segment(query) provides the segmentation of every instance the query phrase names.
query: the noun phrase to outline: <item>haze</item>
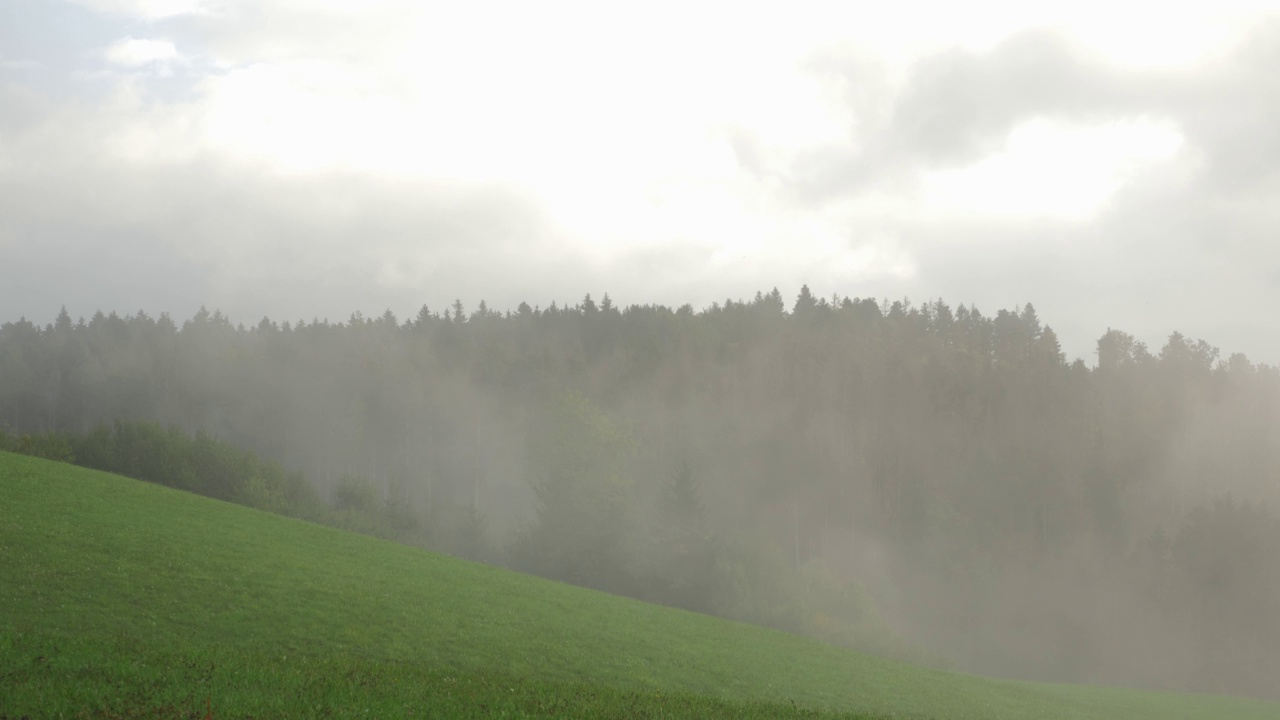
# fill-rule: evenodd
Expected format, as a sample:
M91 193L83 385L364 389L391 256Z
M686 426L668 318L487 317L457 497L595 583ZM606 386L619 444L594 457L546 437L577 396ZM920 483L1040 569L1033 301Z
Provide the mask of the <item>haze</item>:
M629 12L588 3L238 2L231 0L12 0L0 13L0 307L43 325L65 304L73 317L137 308L187 317L204 304L240 322L415 311L423 303L440 308L458 298L503 310L609 292L617 303L707 304L777 286L790 298L803 285L844 295L970 303L989 309L1031 303L1053 320L1068 356L1093 360L1093 344L1106 327L1120 327L1156 348L1173 329L1267 362L1280 361L1280 330L1270 317L1280 279L1277 190L1280 27L1265 3L1212 3L1189 11L1158 4L1081 3L1052 14L1017 3L898 3L890 7L811 2L747 10L734 3L650 3Z
M598 590L779 629L919 664L1012 678L1277 697L1280 633L1280 326L1273 317L1280 281L1280 13L1229 1L1196 12L1107 1L1048 14L1017 3L856 5L800 2L749 11L734 4L649 3L629 12L591 3L461 3L186 0L9 1L0 10L0 450L39 455Z

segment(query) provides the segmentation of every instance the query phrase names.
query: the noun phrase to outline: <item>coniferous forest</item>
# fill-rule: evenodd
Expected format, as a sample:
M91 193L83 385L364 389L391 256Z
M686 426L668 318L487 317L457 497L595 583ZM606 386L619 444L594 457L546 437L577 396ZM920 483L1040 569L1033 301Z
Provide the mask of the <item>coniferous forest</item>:
M48 327L21 320L0 326L0 447L43 454L620 594L821 637L837 643L989 674L1276 696L1280 655L1280 371L1173 333L1161 348L1149 348L1118 329L1101 334L1092 363L1066 361L1054 333L1030 306L985 315L972 306L816 297L806 288L791 302L775 291L706 307L616 306L606 296L567 306L422 310L415 316L235 323L215 310L182 321L140 312L73 319L65 311Z

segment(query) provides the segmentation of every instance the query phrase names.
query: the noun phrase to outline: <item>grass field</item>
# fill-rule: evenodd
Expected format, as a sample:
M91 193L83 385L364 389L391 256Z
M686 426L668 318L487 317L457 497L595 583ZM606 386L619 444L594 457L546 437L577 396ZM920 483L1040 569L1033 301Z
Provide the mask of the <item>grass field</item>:
M929 670L858 654L796 636L601 594L289 519L111 475L0 452L0 718L42 717L649 717L1162 718L1280 718L1280 704L1251 700L1001 681Z

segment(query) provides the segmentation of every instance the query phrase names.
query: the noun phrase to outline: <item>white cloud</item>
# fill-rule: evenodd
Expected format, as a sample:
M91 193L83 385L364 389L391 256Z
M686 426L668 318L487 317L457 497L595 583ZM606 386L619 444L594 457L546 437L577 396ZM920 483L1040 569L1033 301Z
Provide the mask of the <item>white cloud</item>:
M598 3L420 3L403 0L80 0L91 7L156 25L112 45L104 59L135 72L101 74L118 88L62 112L82 137L77 157L57 166L86 197L112 197L113 203L73 214L92 226L117 224L185 249L249 315L279 314L274 298L291 296L289 315L321 302L342 311L377 303L488 299L493 304L573 299L588 290L642 302L703 303L777 286L790 295L803 281L822 294L920 295L995 305L1071 295L1028 269L1052 252L1101 252L1151 235L1150 222L1172 206L1207 202L1192 182L1204 166L1220 172L1218 204L1256 205L1227 182L1276 167L1265 61L1255 75L1231 75L1231 59L1204 63L1239 41L1230 0L1195 10L1084 0L1054 11L1021 2L846 4L800 0L785 7L659 0L631 10ZM1086 345L1124 301L1130 265L1116 261L1114 291L1100 292L1097 313L1054 321L1079 326ZM26 184L48 153L6 151L0 169ZM1169 237L1247 215L1231 207L1161 231ZM153 78L180 63L189 71L180 81L151 86ZM99 175L84 175L79 157L97 155ZM455 199L473 194L476 210L454 213ZM1249 228L1276 228L1275 218L1259 216ZM228 191L247 175L255 192ZM50 179L44 193L71 184Z
M931 210L994 215L1042 215L1072 220L1087 220L1140 171L1175 157L1184 139L1171 122L1144 119L1083 126L1041 118L1028 121L1014 128L1001 151L969 167L927 172L923 181L925 199Z
M130 17L152 22L183 15L202 14L209 12L210 0L70 0L76 4L81 5L97 12Z
M13 70L24 70L39 68L41 64L33 60L23 59L8 59L0 56L0 69Z
M138 39L130 37L116 41L104 51L104 57L110 63L129 68L135 68L156 63L167 63L179 60L181 57L172 41L160 39Z

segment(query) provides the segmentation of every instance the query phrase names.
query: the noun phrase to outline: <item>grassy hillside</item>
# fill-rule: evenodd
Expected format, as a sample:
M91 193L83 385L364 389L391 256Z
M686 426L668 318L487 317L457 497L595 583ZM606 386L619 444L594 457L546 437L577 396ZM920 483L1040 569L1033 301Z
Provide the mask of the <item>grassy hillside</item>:
M926 670L830 647L804 638L592 592L288 519L115 476L0 452L0 688L0 717L112 716L223 717L397 716L552 717L904 717L963 718L1280 718L1280 705L1258 701L1000 681Z

